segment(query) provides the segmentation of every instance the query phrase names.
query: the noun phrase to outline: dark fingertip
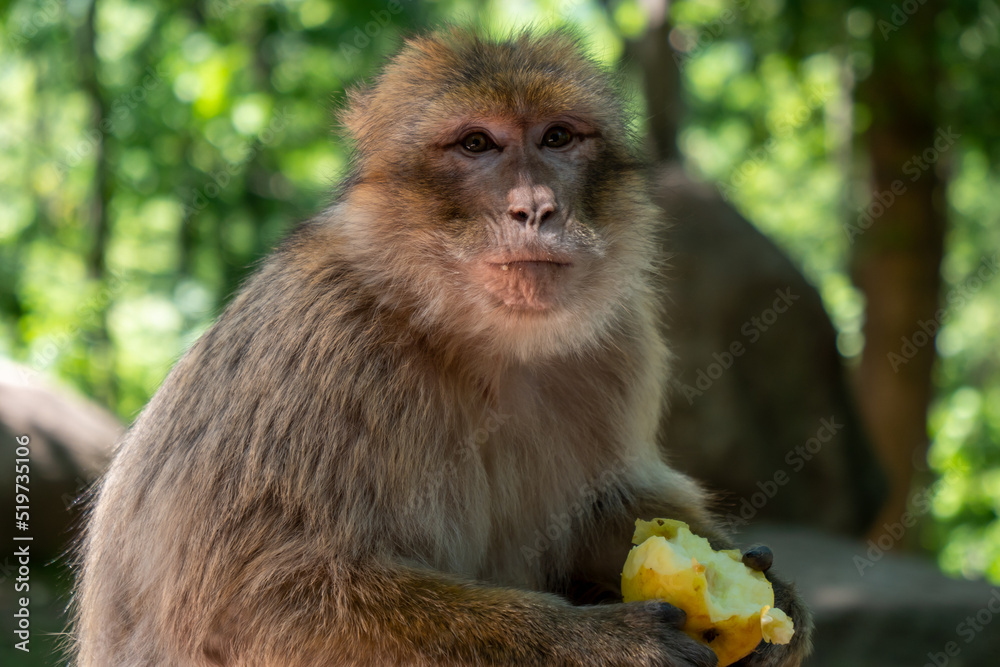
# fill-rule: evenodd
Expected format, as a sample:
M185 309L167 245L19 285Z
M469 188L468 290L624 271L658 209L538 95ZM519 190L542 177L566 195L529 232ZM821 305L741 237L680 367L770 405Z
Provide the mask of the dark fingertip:
M718 663L718 659L715 653L709 648L699 644L698 646L698 654L691 657L691 663L697 667L717 667Z
M646 603L647 609L659 620L679 628L683 626L686 621L686 612L679 608L662 601L650 601Z
M761 545L747 550L742 557L742 561L747 567L760 572L765 572L769 570L773 563L773 553L769 547Z

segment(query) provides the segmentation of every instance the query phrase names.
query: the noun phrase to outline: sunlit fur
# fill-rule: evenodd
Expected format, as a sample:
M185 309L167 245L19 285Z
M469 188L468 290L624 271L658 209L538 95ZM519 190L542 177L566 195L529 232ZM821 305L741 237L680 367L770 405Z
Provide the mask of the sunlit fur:
M574 608L566 598L588 584L614 595L635 517L675 516L715 536L700 489L661 460L654 445L669 356L659 336L651 271L655 222L625 130L624 114L607 76L564 34L491 40L460 30L410 40L370 88L355 92L342 119L357 148L354 170L332 208L294 232L253 277L215 324L178 363L124 439L96 495L83 548L75 604L76 663L84 667L239 665L243 666L519 664L707 664L706 651L661 620L654 608L624 604ZM565 191L577 193L563 231L550 237L545 252L566 252L576 263L564 282L535 281L512 308L483 282L481 259L510 244L540 243L454 193L490 188L441 171L439 142L453 120L473 114L510 120L568 112L599 129L585 175ZM765 653L757 665L795 665L807 640L793 652ZM805 613L783 588L777 599L802 624Z

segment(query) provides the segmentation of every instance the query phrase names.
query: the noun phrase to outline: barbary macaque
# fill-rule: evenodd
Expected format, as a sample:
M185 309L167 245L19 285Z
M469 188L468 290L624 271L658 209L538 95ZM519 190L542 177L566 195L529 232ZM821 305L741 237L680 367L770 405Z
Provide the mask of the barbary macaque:
M552 665L714 666L714 653L680 631L684 613L661 602L621 604L620 576L636 518L673 517L724 545L700 487L664 462L655 444L670 356L659 333L658 214L647 197L643 168L615 79L586 55L573 35L523 33L497 39L460 28L410 39L371 86L352 92L341 120L355 148L352 170L330 208L295 230L244 287L211 329L183 356L122 441L108 473L97 489L82 552L76 600L75 651L79 666ZM792 616L798 630L790 646L762 645L740 665L797 666L809 648L809 616L791 588L769 574L779 606ZM761 571L771 566L767 549L750 553L745 561Z

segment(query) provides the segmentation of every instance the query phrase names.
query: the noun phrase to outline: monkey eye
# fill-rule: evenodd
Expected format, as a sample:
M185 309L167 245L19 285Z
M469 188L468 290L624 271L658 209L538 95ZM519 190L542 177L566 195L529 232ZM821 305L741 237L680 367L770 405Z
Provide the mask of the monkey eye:
M475 153L481 153L497 146L484 132L472 132L464 137L460 143L465 150Z
M562 126L556 126L547 130L544 135L542 141L543 146L551 148L559 148L569 144L573 138L573 134L566 128Z

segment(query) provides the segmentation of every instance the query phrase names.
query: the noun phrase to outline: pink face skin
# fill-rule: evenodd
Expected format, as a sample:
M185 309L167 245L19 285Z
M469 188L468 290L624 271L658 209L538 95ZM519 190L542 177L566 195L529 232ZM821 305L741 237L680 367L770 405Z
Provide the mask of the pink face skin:
M594 255L594 233L581 222L573 205L580 201L586 168L595 157L600 138L590 125L578 118L561 116L542 120L518 118L480 118L460 121L442 135L438 143L438 165L449 173L469 216L479 221L474 232L477 252L465 258L465 267L494 300L522 314L545 312L558 307Z

